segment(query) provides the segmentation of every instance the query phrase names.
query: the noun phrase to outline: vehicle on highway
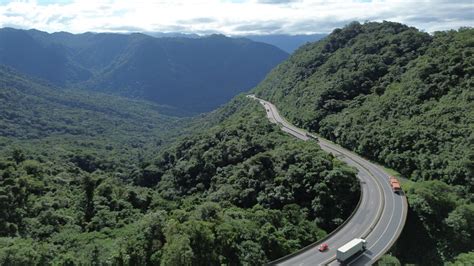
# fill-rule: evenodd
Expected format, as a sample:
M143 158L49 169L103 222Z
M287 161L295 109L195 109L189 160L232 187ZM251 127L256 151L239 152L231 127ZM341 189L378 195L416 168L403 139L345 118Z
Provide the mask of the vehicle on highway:
M395 193L399 193L401 191L401 187L399 182L396 177L392 176L390 176L389 179L392 190Z
M307 132L306 131L305 135L310 138L317 140L318 140L317 137L316 137L313 135Z
M354 254L354 257L340 264L367 265L373 264L384 254L388 251L400 234L404 226L407 215L407 202L402 190L398 197L394 197L388 177L391 176L380 167L326 140L288 123L279 114L277 108L270 103L255 97L265 108L271 111L267 116L270 122L277 124L285 132L305 141L313 136L319 143L322 149L340 158L350 165L356 167L360 174L360 182L362 195L358 209L354 211L354 216L338 231L330 236L325 242L332 244L326 252L316 251L321 243L308 249L301 250L278 259L269 263L271 265L291 266L296 265L335 265L337 249L355 238L364 238L371 246L367 245L366 251L359 256ZM378 182L378 178L383 178L382 182Z
M324 252L324 251L328 250L329 247L327 243L324 243L320 245L318 249L320 252Z
M366 249L366 240L358 238L355 238L347 243L341 247L337 249L336 255L336 259L340 262L343 262L347 260L354 255Z

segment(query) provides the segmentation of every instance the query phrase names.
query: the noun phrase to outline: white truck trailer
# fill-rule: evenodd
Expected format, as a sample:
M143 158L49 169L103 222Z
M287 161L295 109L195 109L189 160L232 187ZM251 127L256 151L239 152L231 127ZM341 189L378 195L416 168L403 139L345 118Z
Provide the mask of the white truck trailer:
M356 238L347 243L341 247L337 249L336 255L336 259L340 262L344 262L357 253L365 250L366 248L366 240L362 239Z

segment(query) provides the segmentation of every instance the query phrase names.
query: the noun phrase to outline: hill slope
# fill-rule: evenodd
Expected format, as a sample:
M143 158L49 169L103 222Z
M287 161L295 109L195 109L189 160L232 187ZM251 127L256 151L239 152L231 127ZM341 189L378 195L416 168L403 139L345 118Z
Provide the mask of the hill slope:
M173 132L181 128L186 120L160 114L170 111L166 108L145 102L135 101L94 93L63 90L42 81L31 79L5 67L0 67L0 147L2 152L6 152L16 145L30 147L40 143L45 149L56 148L64 144L78 149L92 147L102 151L104 156L114 156L122 154L126 157L136 155L142 151L156 149L171 136Z
M350 214L357 201L359 189L355 171L321 150L316 143L305 143L288 136L267 120L259 104L242 96L197 123L201 129L197 134L180 139L164 150L162 144L181 131L185 121L159 115L160 106L91 93L65 91L20 75L8 69L0 68L0 126L0 265L84 264L173 265L261 264L294 251L320 238L337 226Z
M474 83L474 29L436 33L432 36L398 23L385 22L363 24L353 23L342 29L337 29L325 39L302 47L286 61L275 68L255 90L257 95L276 104L289 120L300 126L316 132L358 153L392 168L414 181L425 181L406 188L411 208L405 238L405 248L399 251L405 263L438 264L451 259L460 252L471 251L474 247L472 241L467 243L462 234L474 235L474 231L469 224L459 221L474 216L473 192L474 96L472 88ZM412 245L414 235L426 240L426 249ZM442 191L446 191L446 198L435 198ZM421 259L417 252L427 255ZM458 246L451 243L464 243Z
M68 52L66 48L59 45L43 45L34 38L26 31L8 28L0 29L0 64L9 66L23 73L45 79L58 84L64 84L67 82L76 82L88 79L91 75L89 71L82 69L72 61L68 59Z
M208 111L215 107L228 101L234 96L255 86L267 73L273 67L286 57L285 53L268 45L253 42L243 39L235 40L223 36L216 35L205 38L195 39L170 39L166 38L142 40L130 47L121 58L105 69L86 85L90 88L99 88L104 91L112 92L120 90L120 95L134 95L160 103L164 103L189 110Z
M471 137L473 112L472 93L472 44L469 40L473 35L473 30L439 33L432 37L415 29L393 23L369 23L364 25L354 24L333 33L327 39L301 48L286 62L278 66L256 90L256 94L272 101L296 124L315 131L360 153L396 169L415 180L430 179L440 179L453 184L467 184L471 190L467 168L462 166L462 162L468 160L468 144ZM428 158L434 163L425 163Z
M50 34L34 30L27 31L5 28L0 30L0 64L5 64L27 74L42 78L61 86L71 86L136 98L146 99L162 104L178 107L191 112L202 112L209 111L224 103L237 94L252 88L276 65L288 57L285 52L273 46L244 39L233 39L218 35L201 38L156 38L142 34L123 35L119 34L99 34L87 33L75 35L63 32Z

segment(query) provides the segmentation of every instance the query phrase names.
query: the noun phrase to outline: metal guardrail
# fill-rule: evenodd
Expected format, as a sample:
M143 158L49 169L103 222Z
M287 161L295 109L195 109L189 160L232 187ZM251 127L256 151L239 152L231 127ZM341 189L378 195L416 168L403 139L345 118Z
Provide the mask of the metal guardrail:
M364 196L362 186L362 185L366 183L359 179L359 183L361 190L359 200L355 208L348 218L340 225L335 229L323 238L313 243L302 248L297 251L275 260L266 264L268 265L276 265L298 255L299 255L321 244L326 241L340 231L353 217L357 212ZM282 123L277 121L277 124L282 127L299 135L302 135L308 138L318 141L320 140L320 138L303 130L300 132L292 128L286 126ZM383 208L380 208L377 213L377 217L372 223L370 227L366 230L362 236L362 238L366 238L373 230L376 226L383 212ZM372 177L380 188L382 187L380 180L373 175L369 169L360 163L355 160L352 160L366 170ZM320 144L334 151L341 152L336 149L320 142ZM385 197L381 197L381 201L385 201ZM326 262L332 262L335 259L331 259ZM383 189L378 190L383 192ZM406 220L406 214L405 217Z
M363 198L362 182L359 182L360 186L360 196L357 204L353 211L350 215L344 222L331 232L328 234L323 238L309 245L302 248L297 251L280 258L270 262L266 265L276 265L284 261L296 256L309 250L321 244L326 241L331 237L341 230L353 217L358 210ZM334 148L328 147L329 148L335 150Z

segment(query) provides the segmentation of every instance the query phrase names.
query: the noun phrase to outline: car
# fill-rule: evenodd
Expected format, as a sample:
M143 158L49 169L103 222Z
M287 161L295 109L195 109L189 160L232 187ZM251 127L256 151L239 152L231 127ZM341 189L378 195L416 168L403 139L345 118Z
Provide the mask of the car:
M324 252L325 251L329 249L327 248L329 248L327 243L324 243L320 245L318 249L320 252Z

